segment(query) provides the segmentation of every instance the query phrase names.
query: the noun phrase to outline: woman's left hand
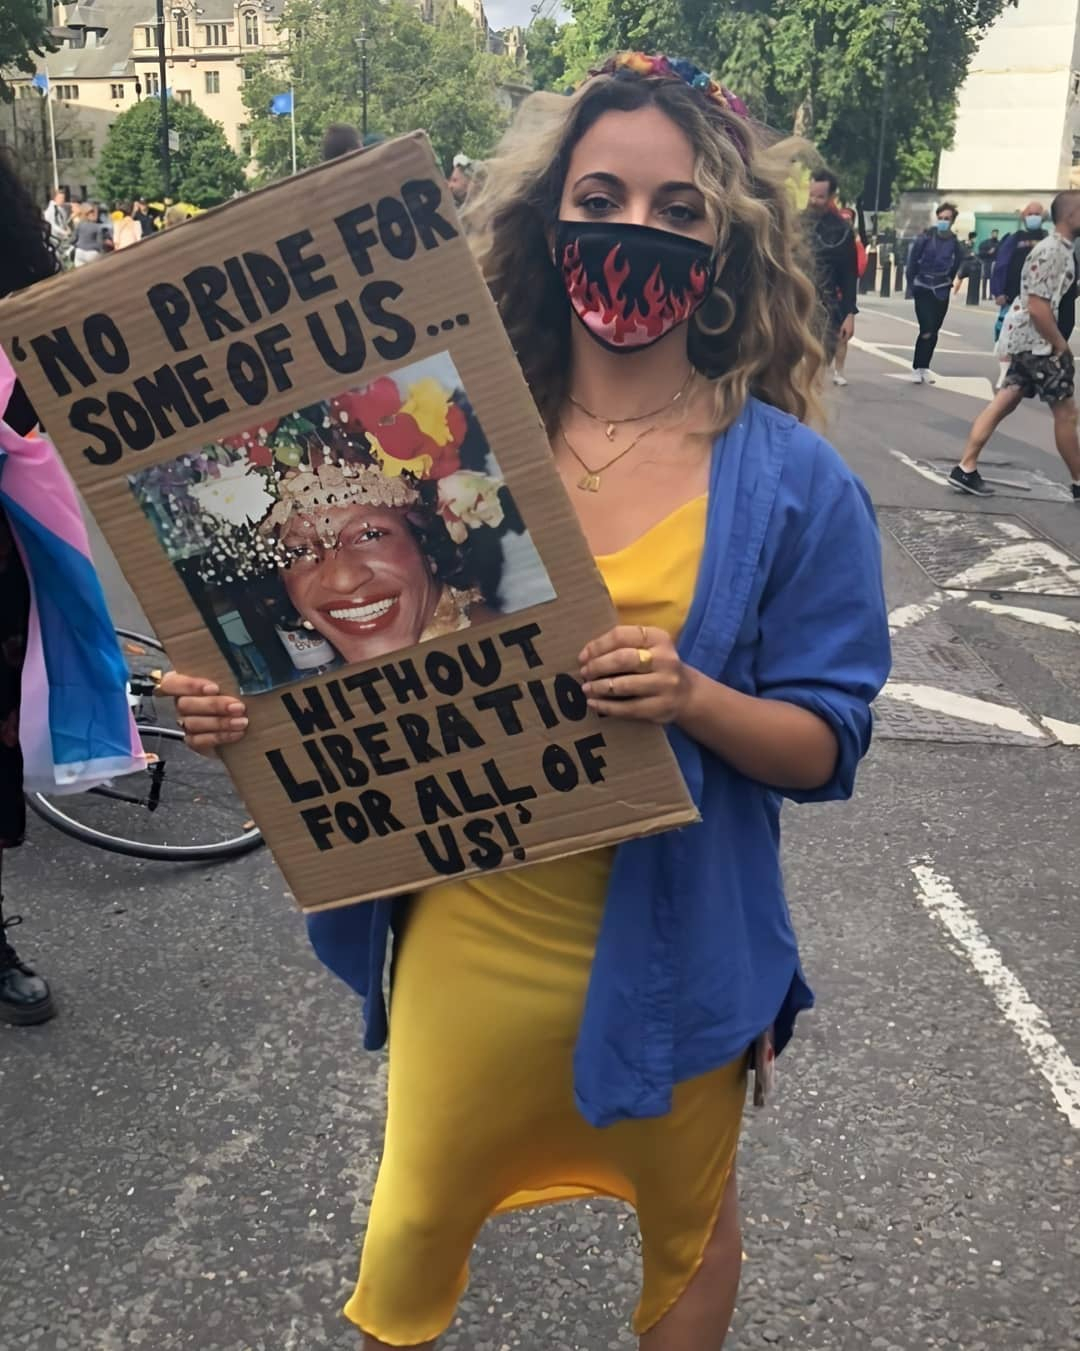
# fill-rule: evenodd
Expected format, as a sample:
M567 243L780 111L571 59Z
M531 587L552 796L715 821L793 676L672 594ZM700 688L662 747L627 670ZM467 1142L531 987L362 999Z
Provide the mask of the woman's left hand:
M667 724L679 720L685 712L690 695L693 673L680 659L670 635L660 629L641 626L618 626L589 644L580 656L582 685L591 709L605 715Z

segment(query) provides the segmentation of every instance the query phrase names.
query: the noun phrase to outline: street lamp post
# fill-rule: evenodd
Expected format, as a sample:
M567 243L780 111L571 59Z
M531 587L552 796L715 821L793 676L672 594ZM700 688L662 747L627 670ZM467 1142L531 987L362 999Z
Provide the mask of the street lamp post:
M366 26L362 26L357 39L361 61L361 129L362 137L366 138L368 130L368 84L367 35Z
M882 94L874 203L874 236L876 241L879 235L879 225L881 190L886 129L893 39L899 15L895 8L889 7L882 15L887 34L883 67Z
M160 149L164 186L163 194L166 198L171 195L171 162L169 136L165 30L164 0L156 0L157 47L158 59L160 111Z

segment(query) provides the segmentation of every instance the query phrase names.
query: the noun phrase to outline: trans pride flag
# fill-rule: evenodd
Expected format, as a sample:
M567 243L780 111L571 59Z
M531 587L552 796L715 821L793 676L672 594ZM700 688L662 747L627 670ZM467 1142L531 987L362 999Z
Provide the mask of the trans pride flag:
M30 581L31 609L22 682L20 732L26 789L75 794L146 765L128 701L127 672L93 563L75 489L51 441L37 430L24 439L0 419L0 498ZM0 409L6 410L16 379L7 356L0 350Z

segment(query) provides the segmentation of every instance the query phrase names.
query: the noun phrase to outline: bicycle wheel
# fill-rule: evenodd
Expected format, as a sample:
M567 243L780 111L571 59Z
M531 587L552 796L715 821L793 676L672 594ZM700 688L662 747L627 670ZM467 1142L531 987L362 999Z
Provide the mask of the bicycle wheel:
M179 729L141 725L138 730L149 761L145 770L118 778L114 783L74 795L28 794L28 803L39 816L64 833L90 845L140 859L177 862L213 861L242 855L260 846L263 837L248 816L219 760L199 755L186 746Z

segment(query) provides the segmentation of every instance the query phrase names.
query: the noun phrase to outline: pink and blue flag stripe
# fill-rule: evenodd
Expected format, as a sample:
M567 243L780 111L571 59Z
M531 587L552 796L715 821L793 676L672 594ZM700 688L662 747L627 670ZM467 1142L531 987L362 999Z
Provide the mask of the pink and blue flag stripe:
M75 489L51 441L37 430L25 438L0 419L0 499L30 581L31 608L21 691L20 734L27 790L77 793L144 767L145 759L129 705L126 668L91 556L87 534ZM16 379L7 356L0 350L0 408L6 409Z

